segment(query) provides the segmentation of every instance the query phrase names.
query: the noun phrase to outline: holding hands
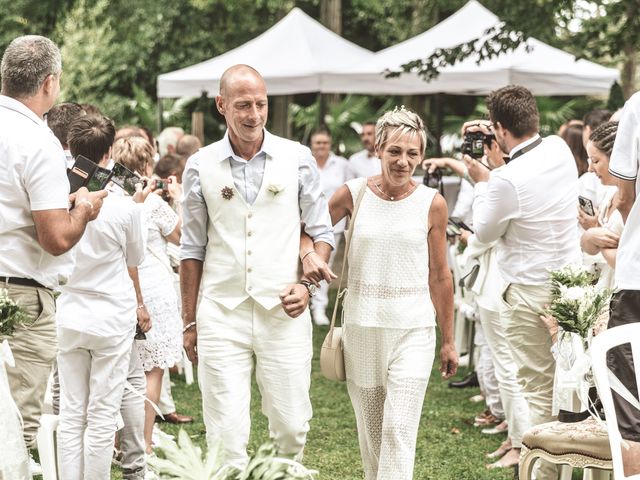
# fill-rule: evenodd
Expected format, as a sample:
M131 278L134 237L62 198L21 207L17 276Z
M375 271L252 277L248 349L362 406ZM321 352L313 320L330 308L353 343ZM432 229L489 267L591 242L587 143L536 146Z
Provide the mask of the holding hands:
M333 280L337 278L337 275L333 272L325 261L314 251L310 251L302 257L303 274L303 278L307 279L318 288L320 283L323 279L329 283Z

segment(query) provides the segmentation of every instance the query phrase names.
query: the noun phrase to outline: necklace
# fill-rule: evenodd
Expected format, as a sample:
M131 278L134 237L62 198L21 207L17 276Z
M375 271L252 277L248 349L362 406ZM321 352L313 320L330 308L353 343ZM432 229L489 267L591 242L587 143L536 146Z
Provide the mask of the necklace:
M417 184L413 185L405 192L399 196L392 196L388 194L381 189L381 183L380 185L374 182L373 183L374 185L379 192L390 200L392 201L399 200L407 196L412 192L414 191L417 186Z

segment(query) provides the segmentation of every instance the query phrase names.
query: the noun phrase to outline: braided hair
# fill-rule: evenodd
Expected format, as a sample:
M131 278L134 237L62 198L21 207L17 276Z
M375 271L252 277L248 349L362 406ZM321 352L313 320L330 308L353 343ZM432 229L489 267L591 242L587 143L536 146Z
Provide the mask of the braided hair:
M609 121L604 123L599 126L590 134L589 139L594 146L610 157L612 152L618 127L618 122L613 122Z

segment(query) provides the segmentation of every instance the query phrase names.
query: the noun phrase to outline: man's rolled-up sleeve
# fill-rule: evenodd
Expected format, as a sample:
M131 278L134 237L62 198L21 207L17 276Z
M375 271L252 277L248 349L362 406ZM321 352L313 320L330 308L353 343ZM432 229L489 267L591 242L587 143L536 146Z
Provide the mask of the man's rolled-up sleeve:
M328 208L328 202L323 192L319 173L316 163L309 150L305 148L299 159L298 170L299 202L301 213L301 220L305 226L305 232L313 239L314 243L322 241L330 245L335 249L335 243L331 219Z
M614 145L609 164L609 172L614 176L623 180L632 181L637 178L638 170L638 166L640 159L640 123L636 109L639 99L632 97L625 106L621 117L617 131Z
M478 182L474 188L473 217L473 226L475 235L480 242L487 243L493 242L503 236L507 229L510 221L518 216L519 206L517 193L512 183L494 174L488 182Z
M201 189L199 171L199 159L197 154L189 158L185 167L183 178L183 198L182 202L183 214L183 222L181 239L180 256L180 260L192 259L204 261L205 257L207 241L207 224L208 218L207 207Z

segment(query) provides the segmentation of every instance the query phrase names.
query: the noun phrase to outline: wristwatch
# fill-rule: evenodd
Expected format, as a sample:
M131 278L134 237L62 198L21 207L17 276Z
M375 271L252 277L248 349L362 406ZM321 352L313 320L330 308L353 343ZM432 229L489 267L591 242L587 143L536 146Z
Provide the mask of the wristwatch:
M317 291L317 287L313 284L307 280L303 280L299 282L306 287L309 295L310 297L314 297L316 295Z

